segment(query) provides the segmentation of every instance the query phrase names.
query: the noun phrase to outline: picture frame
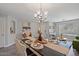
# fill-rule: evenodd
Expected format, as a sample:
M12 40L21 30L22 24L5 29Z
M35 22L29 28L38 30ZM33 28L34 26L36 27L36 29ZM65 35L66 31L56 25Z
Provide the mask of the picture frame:
M10 33L15 33L15 21L11 21Z

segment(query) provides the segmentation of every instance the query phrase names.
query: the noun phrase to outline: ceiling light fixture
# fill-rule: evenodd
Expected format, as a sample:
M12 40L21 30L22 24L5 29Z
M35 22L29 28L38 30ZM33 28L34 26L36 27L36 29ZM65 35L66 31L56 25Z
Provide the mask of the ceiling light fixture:
M36 11L36 13L34 15L34 20L38 21L39 22L46 22L47 21L47 17L48 11L44 11L42 7L42 4L40 2L40 7L38 11Z
M40 7L38 11L35 12L34 16L34 20L39 23L39 30L41 30L41 24L48 21L47 18L48 11L44 11L43 7L42 9L42 4L40 2Z

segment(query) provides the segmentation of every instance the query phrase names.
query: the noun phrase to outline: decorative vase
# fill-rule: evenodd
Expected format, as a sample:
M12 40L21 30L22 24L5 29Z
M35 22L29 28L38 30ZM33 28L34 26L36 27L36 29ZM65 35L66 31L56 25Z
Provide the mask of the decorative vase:
M48 42L45 40L44 39L42 36L42 32L40 31L38 31L39 36L38 37L37 42L41 43L42 44L46 44Z
M42 41L42 37L40 32L39 35L38 40L41 41Z

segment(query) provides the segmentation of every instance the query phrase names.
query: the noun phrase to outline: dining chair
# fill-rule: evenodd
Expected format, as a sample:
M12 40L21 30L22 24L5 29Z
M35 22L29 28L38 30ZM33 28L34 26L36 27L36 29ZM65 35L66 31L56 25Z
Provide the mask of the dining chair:
M17 55L22 56L27 56L26 50L27 46L22 43L21 44L21 40L16 40L16 45Z

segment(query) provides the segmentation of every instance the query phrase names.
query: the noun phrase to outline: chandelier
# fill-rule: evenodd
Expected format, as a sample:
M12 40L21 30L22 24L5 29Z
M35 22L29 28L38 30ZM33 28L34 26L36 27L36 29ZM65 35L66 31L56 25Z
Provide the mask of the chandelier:
M40 7L38 11L35 12L34 16L34 20L40 23L42 22L46 22L47 20L47 16L48 12L43 10L42 5L40 2Z
M38 41L41 41L41 43L45 43L41 40L43 40L42 33L43 35L43 29L42 29L45 21L46 23L47 21L47 14L49 13L42 8L42 4L40 4L40 6L39 10L35 12L34 17L34 19L37 23L38 21L39 26L38 27L38 35L39 33Z
M40 6L39 10L35 12L34 17L35 23L36 21L39 25L39 31L41 31L42 27L41 29L42 25L43 24L45 24L43 23L49 21L47 20L47 16L48 12L46 11L44 11L43 7L42 9L42 4L40 4Z

